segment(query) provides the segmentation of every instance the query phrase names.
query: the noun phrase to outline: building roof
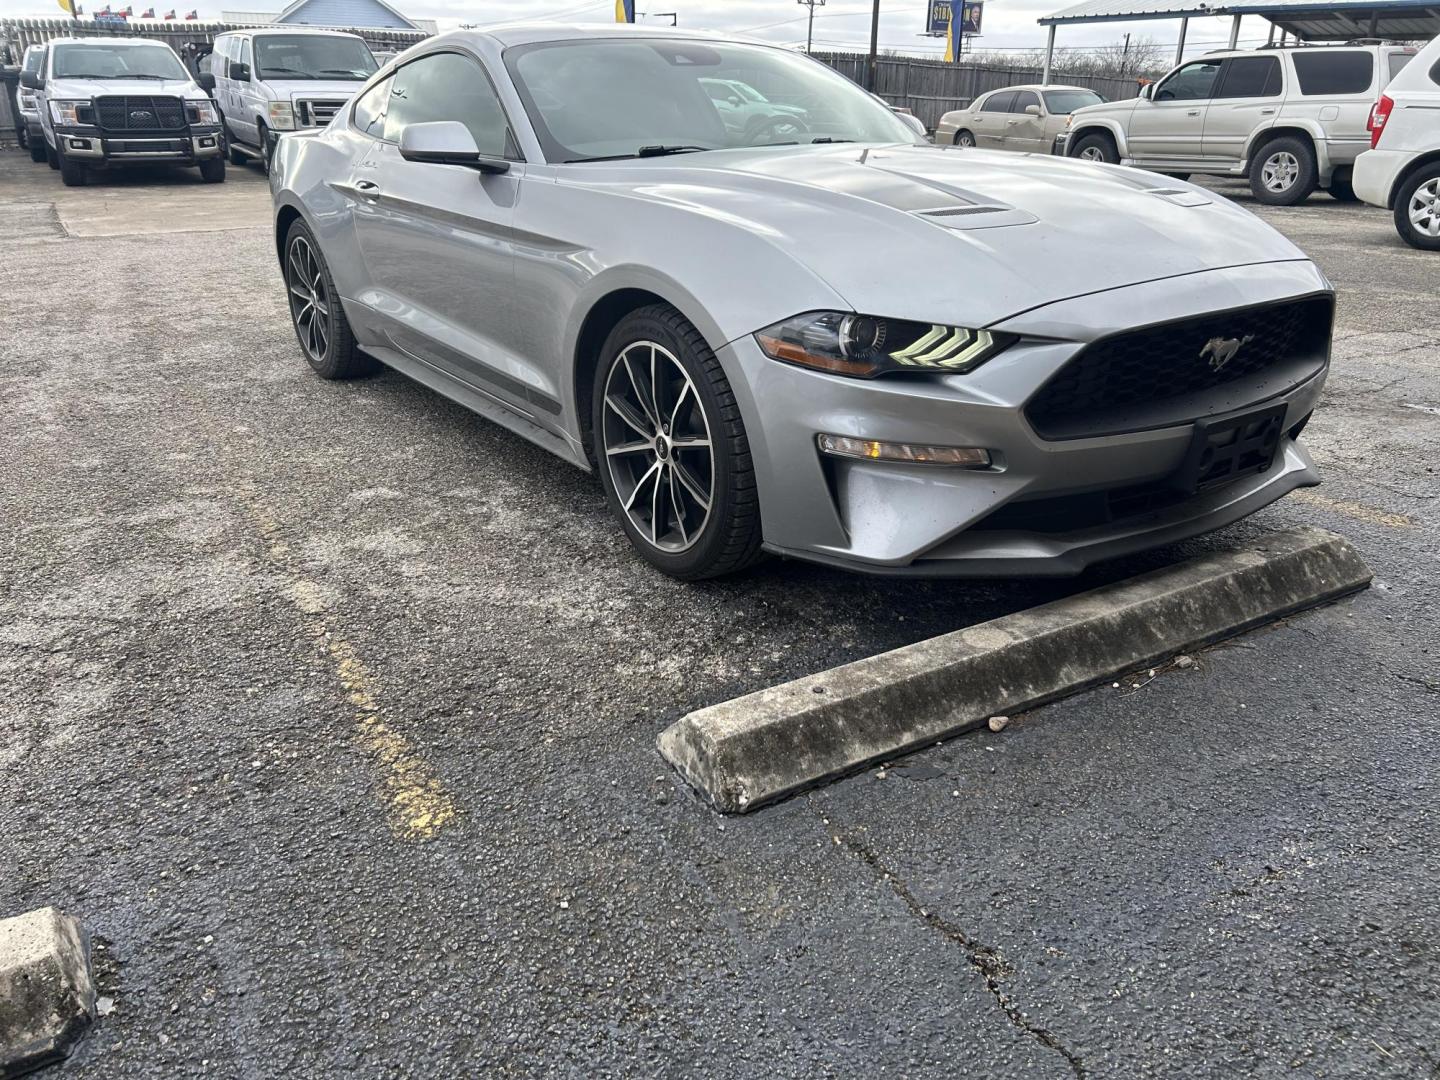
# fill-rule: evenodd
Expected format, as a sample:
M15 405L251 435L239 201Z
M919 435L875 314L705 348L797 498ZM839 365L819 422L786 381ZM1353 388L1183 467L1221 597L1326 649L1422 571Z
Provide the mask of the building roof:
M1434 0L1246 0L1206 2L1202 0L1087 0L1038 20L1043 25L1051 25L1208 16L1259 15L1304 40L1343 40L1370 37L1410 40L1440 35L1440 8Z
M422 28L384 0L295 0L274 17L274 23L306 23L335 26L340 25L369 26L417 30ZM383 14L378 20L371 13L377 11Z

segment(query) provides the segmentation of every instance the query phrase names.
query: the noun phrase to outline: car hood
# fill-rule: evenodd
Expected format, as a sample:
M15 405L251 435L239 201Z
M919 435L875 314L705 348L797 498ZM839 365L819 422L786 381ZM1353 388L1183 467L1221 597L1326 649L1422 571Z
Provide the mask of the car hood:
M363 80L292 80L271 80L268 84L280 99L292 100L320 98L327 99L346 100L356 93L363 84Z
M798 259L857 310L879 315L982 326L1055 300L1224 267L1307 258L1298 248L1252 214L1203 189L1150 173L1047 156L918 146L863 147L846 145L718 151L585 168L586 182L620 183L627 196L664 201L749 228Z
M45 85L45 94L49 100L88 99L104 96L168 96L196 100L206 100L207 96L191 79L164 80L138 79L92 79L52 78Z

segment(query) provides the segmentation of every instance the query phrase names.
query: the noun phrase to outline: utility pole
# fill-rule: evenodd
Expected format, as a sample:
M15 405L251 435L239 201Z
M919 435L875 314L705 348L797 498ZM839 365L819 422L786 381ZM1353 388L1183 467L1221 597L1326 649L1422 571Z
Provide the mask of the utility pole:
M798 3L809 8L808 20L806 52L808 56L812 52L813 34L813 23L815 15L814 10L816 6L824 6L827 0L797 0Z
M1128 55L1130 44L1131 35L1128 31L1125 35L1124 46L1120 68L1120 74L1123 78L1127 70L1128 64Z
M866 89L872 93L876 91L877 77L878 32L880 16L880 0L873 0L870 42L867 68Z

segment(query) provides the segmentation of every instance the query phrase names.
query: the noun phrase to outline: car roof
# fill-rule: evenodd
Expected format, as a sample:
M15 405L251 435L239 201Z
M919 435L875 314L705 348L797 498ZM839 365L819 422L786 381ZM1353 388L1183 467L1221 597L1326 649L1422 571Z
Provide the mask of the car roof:
M57 38L49 40L48 45L52 47L62 45L100 45L120 47L128 47L140 45L159 45L169 48L168 44L156 39L106 37L64 38Z
M505 47L535 43L607 38L626 39L643 38L721 41L766 45L770 43L749 40L742 36L721 34L709 31L615 23L570 24L529 22L513 22L449 32L427 40L426 45L436 40L461 38L474 36L490 38Z
M360 35L342 30L308 27L277 27L253 28L225 32L222 36L343 36L349 38L360 38Z
M993 90L981 92L977 97L1004 91L1024 90L1039 91L1074 90L1097 92L1093 88L1062 84L1019 84L1015 85L997 88Z

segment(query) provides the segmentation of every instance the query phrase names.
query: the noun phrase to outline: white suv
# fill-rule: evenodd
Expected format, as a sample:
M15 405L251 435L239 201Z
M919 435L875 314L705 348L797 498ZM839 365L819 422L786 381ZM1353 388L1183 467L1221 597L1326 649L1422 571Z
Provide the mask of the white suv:
M1181 64L1135 99L1083 108L1072 115L1069 131L1057 152L1098 161L1120 162L1183 177L1193 173L1248 176L1255 199L1272 205L1296 205L1321 186L1341 201L1355 199L1350 178L1355 159L1370 145L1367 124L1370 109L1384 88L1417 52L1413 47L1390 45L1307 46L1218 53Z
M1396 227L1401 237L1413 247L1434 251L1440 250L1440 38L1436 38L1419 53L1414 62L1391 83L1376 105L1370 121L1373 149L1363 152L1355 165L1355 191L1367 203L1393 210Z
M217 34L209 61L215 81L214 97L221 112L232 163L239 164L253 157L267 167L277 138L284 131L325 126L379 66L363 38L344 32L287 27Z

